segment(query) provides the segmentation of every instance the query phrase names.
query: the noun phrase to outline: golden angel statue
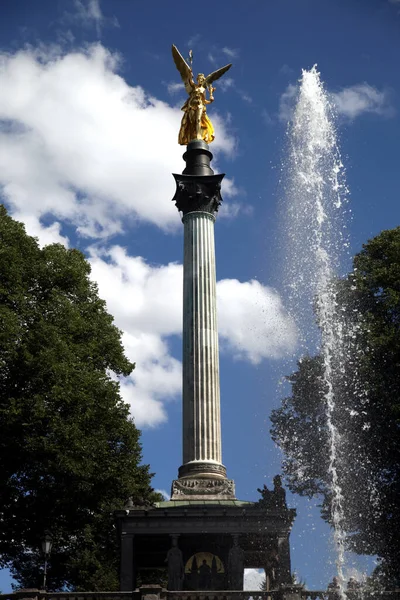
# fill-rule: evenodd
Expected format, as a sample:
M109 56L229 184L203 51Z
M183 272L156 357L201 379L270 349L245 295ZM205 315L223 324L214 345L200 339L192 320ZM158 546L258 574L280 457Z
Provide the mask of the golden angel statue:
M218 79L233 66L229 64L213 72L206 77L201 73L197 75L196 84L193 78L192 68L187 63L178 50L175 45L172 45L172 53L175 64L181 76L185 86L185 89L189 96L182 108L184 114L182 118L178 139L179 145L187 145L190 141L197 140L203 140L207 143L211 143L214 139L214 130L212 124L207 115L206 110L206 105L211 104L214 100L213 92L217 89L211 84ZM209 93L209 99L206 99L206 89ZM192 58L192 54L190 50L190 58Z

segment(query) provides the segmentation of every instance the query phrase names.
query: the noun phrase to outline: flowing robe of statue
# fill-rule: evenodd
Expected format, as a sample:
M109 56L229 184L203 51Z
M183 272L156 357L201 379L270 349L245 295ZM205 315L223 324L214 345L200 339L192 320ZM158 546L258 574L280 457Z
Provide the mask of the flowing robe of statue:
M213 101L212 96L210 96L210 101L206 100L205 93L206 88L202 84L196 85L191 79L188 84L191 89L189 97L181 109L184 113L181 123L178 139L179 145L186 145L191 141L199 138L207 143L211 143L215 139L213 126L206 112L206 105ZM200 74L197 79L203 82L204 75L202 79Z

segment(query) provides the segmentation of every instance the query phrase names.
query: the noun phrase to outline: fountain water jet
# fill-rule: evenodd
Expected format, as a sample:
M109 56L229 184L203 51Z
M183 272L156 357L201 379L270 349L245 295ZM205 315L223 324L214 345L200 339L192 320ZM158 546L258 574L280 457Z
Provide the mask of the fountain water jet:
M331 479L332 509L331 519L334 529L334 540L336 551L336 562L341 594L343 593L345 544L343 497L339 476L341 437L334 418L337 398L337 371L343 371L346 358L345 323L337 302L337 289L332 283L342 272L349 246L346 228L346 219L348 191L344 175L344 169L337 142L334 110L320 80L320 75L315 66L309 71L303 71L292 121L288 129L288 156L282 168L287 201L285 230L286 256L286 280L289 286L289 303L293 317L298 323L303 350L312 351L318 348L323 360L326 415L329 438L329 471ZM314 325L314 311L317 315L319 330Z

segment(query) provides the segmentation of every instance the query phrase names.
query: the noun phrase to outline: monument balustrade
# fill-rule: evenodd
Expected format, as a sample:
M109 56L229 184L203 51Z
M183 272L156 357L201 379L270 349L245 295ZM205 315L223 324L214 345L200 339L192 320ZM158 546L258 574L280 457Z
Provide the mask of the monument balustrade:
M220 591L169 591L157 585L147 585L133 591L99 592L52 592L35 589L21 590L7 594L0 594L0 600L334 600L336 593L323 590L309 590L283 586L279 589L264 591L257 590L249 591L236 591L232 590ZM400 600L400 590L391 590L393 591L344 592L348 600Z

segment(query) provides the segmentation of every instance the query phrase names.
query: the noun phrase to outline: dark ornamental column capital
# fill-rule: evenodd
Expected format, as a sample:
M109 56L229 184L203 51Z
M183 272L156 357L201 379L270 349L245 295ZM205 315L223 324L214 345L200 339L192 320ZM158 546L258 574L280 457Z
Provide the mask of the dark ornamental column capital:
M186 166L182 174L173 174L176 182L176 192L173 199L179 211L185 214L191 212L205 212L214 215L217 211L222 201L221 192L221 184L224 174L215 174L210 165L213 157L208 145L202 140L194 140L187 145L187 149L183 156Z
M174 174L176 185L176 192L173 199L177 208L184 215L189 212L198 211L213 214L217 212L222 201L221 192L221 184L224 174L220 174L207 176L198 176L179 174Z

